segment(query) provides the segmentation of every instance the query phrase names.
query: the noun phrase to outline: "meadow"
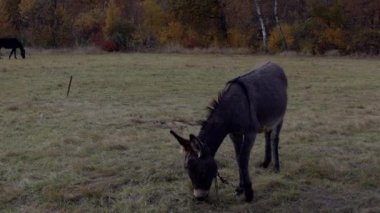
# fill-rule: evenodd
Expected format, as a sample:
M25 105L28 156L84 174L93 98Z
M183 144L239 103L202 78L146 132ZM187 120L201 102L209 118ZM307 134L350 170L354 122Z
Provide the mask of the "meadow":
M101 54L38 53L24 60L8 60L6 56L0 59L0 212L189 212L193 211L216 212L380 212L380 59L368 59L315 57L202 54L153 54L131 53ZM190 181L183 167L184 154L168 130L173 129L185 136L199 131L199 121L207 116L206 107L224 86L227 81L250 70L264 61L276 62L285 68L289 83L289 104L280 140L280 153L281 173L275 173L271 168L264 170L258 166L264 156L264 136L259 134L251 155L250 170L255 196L253 203L245 203L242 197L236 197L232 186L219 183L219 191L217 196L213 187L207 202L193 201ZM238 173L232 144L227 137L216 155L221 175L235 186L238 182ZM73 79L70 95L66 96L70 75Z

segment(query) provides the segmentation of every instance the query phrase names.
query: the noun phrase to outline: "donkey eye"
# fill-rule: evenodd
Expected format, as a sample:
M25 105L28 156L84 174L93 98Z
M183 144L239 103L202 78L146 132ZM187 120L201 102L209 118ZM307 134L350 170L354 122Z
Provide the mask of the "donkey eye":
M189 157L186 162L185 164L185 168L189 168L193 167L194 163L195 163L195 159L194 159L191 157Z

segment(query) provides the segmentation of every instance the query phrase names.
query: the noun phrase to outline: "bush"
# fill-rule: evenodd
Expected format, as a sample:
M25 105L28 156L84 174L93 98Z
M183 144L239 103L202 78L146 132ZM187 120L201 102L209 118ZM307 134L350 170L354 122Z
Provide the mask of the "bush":
M335 49L342 50L344 47L343 33L341 29L339 28L330 28L326 27L319 35L318 33L318 39L316 44L315 45L315 49L318 54L324 54L326 51Z
M198 40L196 35L192 33L188 33L184 39L182 43L185 48L193 48L200 47L202 46L200 41Z
M184 29L180 22L174 21L170 21L172 22L169 22L167 27L161 32L160 37L160 43L163 44L174 43L179 44L183 37L184 33Z
M77 16L73 25L73 31L78 43L81 44L87 44L89 41L92 42L98 43L94 37L98 37L101 32L101 28L102 22L104 18L102 15L102 12L98 9L94 9L87 12L82 13Z
M299 51L303 54L313 54L315 53L314 48L318 38L317 37L316 32L320 31L322 30L322 26L318 23L316 19L310 18L304 22L298 23L294 23L292 27L295 40L293 48L297 51Z
M229 28L227 35L228 33L228 42L231 47L239 48L242 47L246 47L248 42L246 41L248 40L247 37L248 37L246 33L245 34L238 29L236 28L231 28L230 30Z
M117 51L119 50L118 46L115 42L111 40L106 40L108 41L104 41L102 45L102 49L106 51L111 52Z
M342 28L336 27L331 27L325 24L321 20L314 18L309 18L306 22L294 25L294 35L296 43L294 44L294 48L299 51L305 54L323 54L327 51L332 50L338 50L342 53L347 47L347 42L343 32Z
M111 0L108 6L106 14L105 25L103 29L104 33L106 39L109 40L113 41L117 46L117 50L127 48L129 44L127 44L132 36L133 29L128 23L124 21L121 10L116 3L116 1L112 0Z
M268 41L268 46L270 53L274 53L285 50L285 47L279 30L277 27L273 27L271 31L270 30L270 35ZM288 47L288 50L292 49L294 41L294 38L292 30L290 26L286 24L285 24L283 25L282 26L282 30L285 37L286 42Z
M364 29L366 30L361 30L359 31L353 36L352 41L352 49L355 51L372 55L376 54L380 54L380 30L368 29Z

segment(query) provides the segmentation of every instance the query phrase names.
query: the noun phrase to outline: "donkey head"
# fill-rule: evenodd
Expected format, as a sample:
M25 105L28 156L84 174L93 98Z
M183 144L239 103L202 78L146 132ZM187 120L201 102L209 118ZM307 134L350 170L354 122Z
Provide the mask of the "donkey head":
M193 186L193 194L196 199L201 200L207 197L210 188L213 180L217 174L217 165L213 157L209 153L208 149L205 144L202 143L199 138L191 134L189 139L185 139L177 134L173 131L169 131L178 141L183 147L186 153L184 165L185 169L187 170Z

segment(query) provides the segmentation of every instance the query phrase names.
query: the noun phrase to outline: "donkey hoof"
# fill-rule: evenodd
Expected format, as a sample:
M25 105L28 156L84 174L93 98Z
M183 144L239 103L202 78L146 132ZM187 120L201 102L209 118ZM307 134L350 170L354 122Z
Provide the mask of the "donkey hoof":
M269 162L265 162L265 161L261 163L260 166L260 167L265 169L268 168L269 164Z
M240 186L236 187L235 191L237 196L240 196L244 191L245 190L241 187Z
M247 202L251 202L253 199L254 194L252 189L246 189L245 192L245 201Z

